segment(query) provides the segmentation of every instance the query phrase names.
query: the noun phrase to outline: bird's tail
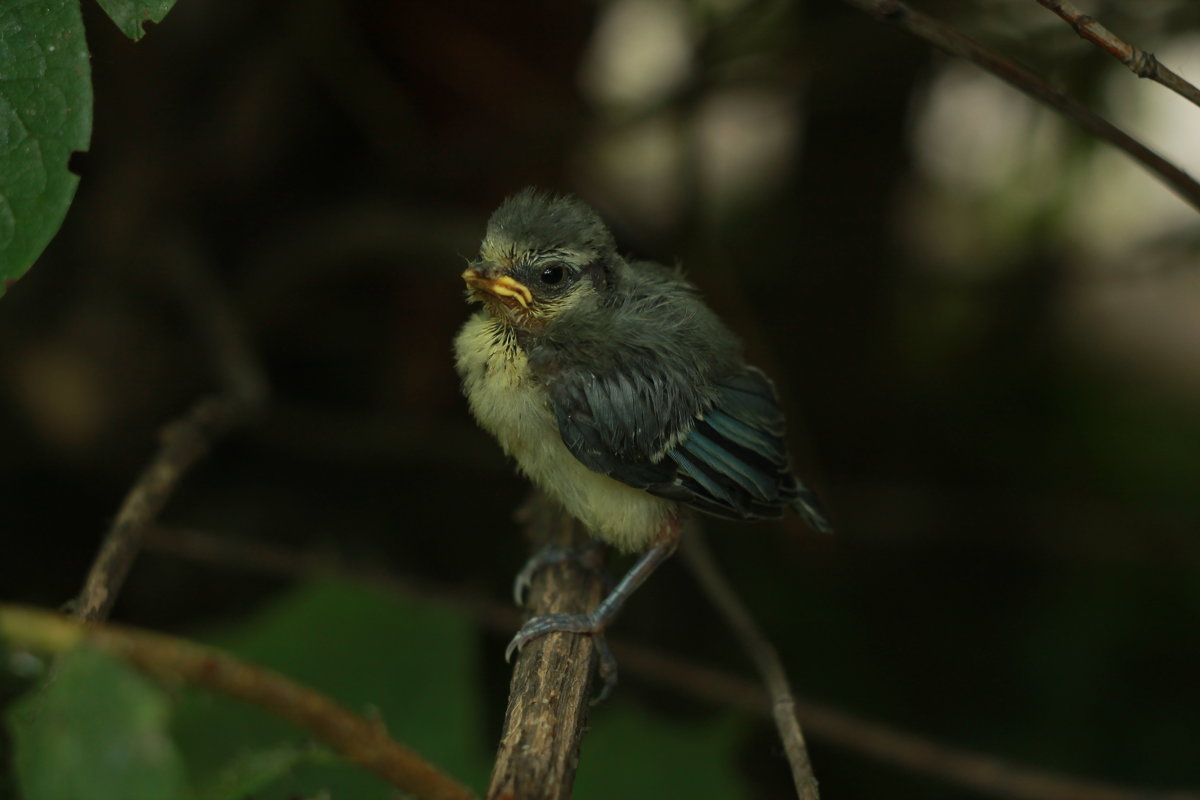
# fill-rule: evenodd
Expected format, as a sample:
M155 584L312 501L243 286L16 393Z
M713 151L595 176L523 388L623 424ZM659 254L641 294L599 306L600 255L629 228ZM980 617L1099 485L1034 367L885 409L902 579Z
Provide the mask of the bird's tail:
M809 527L823 534L832 534L834 530L822 510L815 494L805 486L797 481L794 494L789 500L791 508L802 517Z

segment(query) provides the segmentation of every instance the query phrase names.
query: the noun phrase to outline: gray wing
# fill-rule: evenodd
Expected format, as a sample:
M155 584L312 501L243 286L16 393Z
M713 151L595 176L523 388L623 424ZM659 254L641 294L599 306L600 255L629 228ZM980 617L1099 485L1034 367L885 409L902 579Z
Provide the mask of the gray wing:
M794 507L816 530L829 531L829 525L817 508L814 495L792 475L784 439L784 422L772 384L759 370L750 367L698 385L686 380L674 380L651 364L636 368L626 367L601 376L590 373L560 373L548 386L562 439L570 452L589 468L627 484L714 515L734 519L779 517L786 506Z

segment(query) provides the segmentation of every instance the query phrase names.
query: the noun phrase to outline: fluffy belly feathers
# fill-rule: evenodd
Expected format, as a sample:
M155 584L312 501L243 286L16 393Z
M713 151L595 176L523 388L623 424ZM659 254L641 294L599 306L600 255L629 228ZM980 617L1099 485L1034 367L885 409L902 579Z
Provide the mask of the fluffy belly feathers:
M524 353L503 325L481 310L469 319L455 340L456 365L472 412L480 426L492 434L533 483L555 498L595 536L624 550L640 550L649 545L675 511L673 503L594 472L577 460L563 443L545 392L531 373Z

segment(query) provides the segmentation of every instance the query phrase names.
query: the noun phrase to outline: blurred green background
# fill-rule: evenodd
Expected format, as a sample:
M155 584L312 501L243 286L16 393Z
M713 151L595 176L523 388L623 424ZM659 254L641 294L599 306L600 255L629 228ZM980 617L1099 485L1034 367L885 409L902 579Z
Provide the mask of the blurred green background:
M274 387L262 420L224 440L186 479L161 523L365 564L504 603L527 548L511 516L527 488L466 413L449 356L450 341L467 313L458 276L500 199L527 184L581 195L609 219L624 251L667 262L678 259L784 394L797 469L825 500L839 533L822 539L793 520L752 526L710 521L710 541L783 656L798 694L926 736L1040 767L1153 788L1200 787L1200 216L1125 158L989 77L832 0L621 0L593 3L184 0L137 45L85 3L96 95L94 145L76 164L83 181L62 231L37 265L0 301L0 599L57 607L72 597L121 498L154 448L156 430L218 381L173 276L179 263L211 272L227 292ZM606 775L591 771L585 740L580 794L656 798L685 779L687 759L652 757L657 747L717 762L732 783L709 782L710 796L787 797L790 780L771 727L624 676L617 700L592 714L626 749ZM1195 174L1200 173L1200 109L1123 69L1036 4L976 0L919 6L1029 66ZM114 618L185 634L243 623L295 591L289 581L148 552L138 562ZM669 564L633 600L613 633L749 676L750 668L678 562ZM1107 0L1087 10L1191 80L1200 80L1200 6L1188 0ZM827 798L954 798L975 796L812 738L812 758ZM506 693L505 637L468 627L455 678L479 723L456 734L486 760L498 734ZM351 669L392 657L376 635L336 648ZM415 626L399 651L429 648L438 628Z

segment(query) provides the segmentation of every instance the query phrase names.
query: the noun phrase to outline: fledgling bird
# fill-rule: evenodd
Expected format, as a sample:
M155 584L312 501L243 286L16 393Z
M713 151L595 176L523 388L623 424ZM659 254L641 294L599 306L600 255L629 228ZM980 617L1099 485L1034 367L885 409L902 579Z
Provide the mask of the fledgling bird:
M784 439L784 422L773 385L761 371L745 363L739 342L704 303L679 270L622 257L601 218L583 202L526 189L506 199L490 218L479 256L463 273L469 301L484 305L465 324L455 342L456 364L472 413L532 482L565 507L594 537L626 551L644 551L644 555L594 612L583 616L551 615L530 619L509 645L508 656L532 639L554 630L601 634L624 601L675 548L680 538L679 515L684 507L735 520L779 517L789 507L817 531L831 531L812 494L792 473Z

